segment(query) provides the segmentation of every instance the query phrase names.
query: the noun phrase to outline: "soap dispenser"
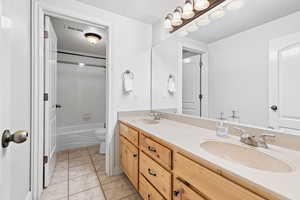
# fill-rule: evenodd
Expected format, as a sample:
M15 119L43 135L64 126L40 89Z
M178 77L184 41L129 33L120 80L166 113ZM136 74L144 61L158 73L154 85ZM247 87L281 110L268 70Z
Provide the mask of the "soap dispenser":
M224 122L222 121L220 121L217 126L216 129L216 135L220 137L224 137L228 135L228 127L226 127L224 126Z

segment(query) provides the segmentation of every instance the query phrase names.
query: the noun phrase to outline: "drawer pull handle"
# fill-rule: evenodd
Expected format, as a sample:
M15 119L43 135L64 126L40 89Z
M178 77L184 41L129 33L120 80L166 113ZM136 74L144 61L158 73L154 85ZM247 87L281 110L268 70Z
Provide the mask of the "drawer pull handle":
M177 190L173 192L173 194L176 198L180 193L180 192L181 191Z
M156 153L156 149L154 147L148 146L148 150L151 152L152 152Z
M157 176L157 174L153 172L152 172L150 168L148 168L148 174L152 176Z
M137 154L133 154L134 159L136 156L137 158Z
M149 193L148 196L147 194L148 200L151 200L151 195Z

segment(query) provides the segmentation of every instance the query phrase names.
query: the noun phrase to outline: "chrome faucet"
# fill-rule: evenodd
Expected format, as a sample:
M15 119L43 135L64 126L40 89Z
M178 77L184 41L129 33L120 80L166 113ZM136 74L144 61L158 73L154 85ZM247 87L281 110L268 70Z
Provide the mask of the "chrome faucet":
M269 137L275 138L275 135L271 134L264 134L257 136L248 134L245 130L237 127L233 127L237 130L240 131L240 141L245 144L255 147L259 147L266 148L267 150L268 146L266 142L266 138Z

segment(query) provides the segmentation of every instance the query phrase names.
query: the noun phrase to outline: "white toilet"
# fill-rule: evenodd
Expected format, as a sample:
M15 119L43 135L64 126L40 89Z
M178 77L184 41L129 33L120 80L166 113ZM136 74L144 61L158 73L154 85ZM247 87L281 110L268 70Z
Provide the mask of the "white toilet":
M95 135L99 141L100 143L100 147L99 151L101 154L105 154L106 152L106 144L105 140L106 136L106 128L100 128L94 131Z

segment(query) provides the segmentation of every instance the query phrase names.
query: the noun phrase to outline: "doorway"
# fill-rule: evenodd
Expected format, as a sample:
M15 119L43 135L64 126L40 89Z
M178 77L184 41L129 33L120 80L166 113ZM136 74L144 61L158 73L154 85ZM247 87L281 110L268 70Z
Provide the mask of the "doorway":
M197 116L201 117L202 115L202 86L201 82L202 78L202 57L201 53L195 52L187 49L183 49L182 54L182 113L185 114Z
M67 173L71 170L70 168L63 170L59 169L60 161L55 158L63 152L67 153L79 149L98 148L97 154L105 154L106 118L106 54L107 32L106 28L93 26L83 23L51 16L45 16L45 20L44 73L44 171L44 187L47 187L57 180L57 176L61 182L62 177L68 178ZM77 160L78 164L90 164L87 158ZM97 164L105 167L105 160ZM66 174L60 174L64 171Z

